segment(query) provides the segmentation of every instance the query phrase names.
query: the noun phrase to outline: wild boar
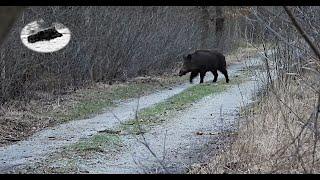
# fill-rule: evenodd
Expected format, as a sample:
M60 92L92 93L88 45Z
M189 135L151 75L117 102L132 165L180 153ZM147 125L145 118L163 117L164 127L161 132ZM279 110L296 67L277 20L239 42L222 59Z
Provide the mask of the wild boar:
M226 81L226 83L229 83L228 73L226 69L226 63L225 56L219 52L215 50L198 50L194 52L194 53L186 55L183 56L183 65L179 73L179 76L183 76L189 72L191 72L190 78L190 82L191 84L193 80L200 72L200 83L203 83L203 80L205 76L206 72L210 71L213 73L214 77L213 82L217 82L218 74L217 70L218 70L223 74L224 74Z
M28 42L30 43L34 43L40 41L48 41L55 38L63 36L63 35L56 30L54 26L53 28L51 28L44 30L40 31L35 34L28 36Z

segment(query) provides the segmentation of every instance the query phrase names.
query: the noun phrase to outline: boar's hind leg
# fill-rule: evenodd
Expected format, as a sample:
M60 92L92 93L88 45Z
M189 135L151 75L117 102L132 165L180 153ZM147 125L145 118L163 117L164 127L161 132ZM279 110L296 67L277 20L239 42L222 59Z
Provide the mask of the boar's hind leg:
M203 82L206 72L200 72L200 83L204 83Z
M226 69L224 68L220 70L224 75L226 79L226 82L229 83L228 73Z
M193 79L198 75L198 72L191 72L190 79L190 83L193 83Z
M218 75L217 70L212 70L211 72L213 73L214 77L213 82L216 82L218 77Z

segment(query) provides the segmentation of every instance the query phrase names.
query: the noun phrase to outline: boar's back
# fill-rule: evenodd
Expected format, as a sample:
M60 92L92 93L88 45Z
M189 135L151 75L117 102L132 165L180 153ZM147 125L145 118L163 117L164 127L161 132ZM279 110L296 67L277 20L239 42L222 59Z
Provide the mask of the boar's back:
M221 67L225 66L225 56L219 52L214 50L197 50L196 52L191 55L191 63L196 66L201 68L210 69L214 68L217 69L221 68Z
M40 31L35 34L28 36L28 42L30 43L34 43L40 41L48 41L55 38L63 36L62 35L62 34L58 32L55 28L51 28L49 29L45 29L47 30Z

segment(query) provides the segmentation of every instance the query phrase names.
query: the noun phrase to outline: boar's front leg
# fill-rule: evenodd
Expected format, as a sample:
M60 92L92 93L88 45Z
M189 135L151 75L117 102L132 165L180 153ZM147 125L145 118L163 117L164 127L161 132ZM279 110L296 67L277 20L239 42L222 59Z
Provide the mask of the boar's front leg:
M191 84L193 83L193 79L198 75L198 72L196 71L192 71L190 76L190 80L189 80Z

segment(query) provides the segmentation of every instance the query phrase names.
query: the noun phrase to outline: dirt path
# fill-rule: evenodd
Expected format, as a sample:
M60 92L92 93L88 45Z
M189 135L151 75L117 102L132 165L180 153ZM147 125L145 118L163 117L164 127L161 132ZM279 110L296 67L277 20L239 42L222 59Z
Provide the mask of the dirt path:
M164 164L169 173L184 173L191 164L204 161L211 155L209 151L219 146L219 139L215 138L215 133L220 132L232 131L238 115L238 109L241 104L246 104L250 102L250 98L257 89L255 78L249 81L231 88L225 92L218 94L206 97L192 106L192 108L179 112L171 119L160 125L154 126L150 132L145 133L145 138L150 147L160 160L165 157ZM156 159L144 145L132 137L126 137L124 143L129 148L124 152L118 154L112 158L96 155L85 161L78 162L81 166L81 170L93 173L160 173L165 171ZM197 135L197 132L203 132L203 135ZM214 134L209 136L209 132Z
M218 129L221 121L220 114L220 108L222 112L224 124L228 128L232 127L228 123L232 124L237 115L237 109L242 102L246 103L250 102L250 97L256 89L254 80L238 85L234 85L225 92L207 97L196 103L190 108L178 113L174 118L162 124L155 127L149 132L145 134L147 141L156 154L161 154L164 148L163 145L165 133L166 135L166 157L171 172L183 172L190 163L201 161L203 153L200 152L208 143L210 136L198 136L194 134L198 131L211 131ZM63 147L73 144L82 138L86 138L96 133L101 130L110 129L119 125L119 121L109 111L94 118L74 121L51 128L46 129L36 134L24 141L19 142L16 144L0 148L0 173L6 173L45 159L51 153L61 151ZM87 172L94 173L141 173L143 170L155 172L159 172L158 164L142 144L132 137L128 136L123 140L128 150L124 150L111 158L100 155L95 158L91 158L81 165L81 169ZM198 78L195 84L191 85L188 83L139 98L139 109L151 106L181 92L189 87L198 84ZM115 114L123 121L133 119L137 104L137 99L121 103L118 107L110 110ZM237 74L246 64L237 64L229 67L229 73L231 77ZM206 81L212 80L212 75L207 74ZM139 162L149 169L139 167ZM223 76L219 75L219 80L224 80ZM257 62L257 59L253 59L252 62Z

